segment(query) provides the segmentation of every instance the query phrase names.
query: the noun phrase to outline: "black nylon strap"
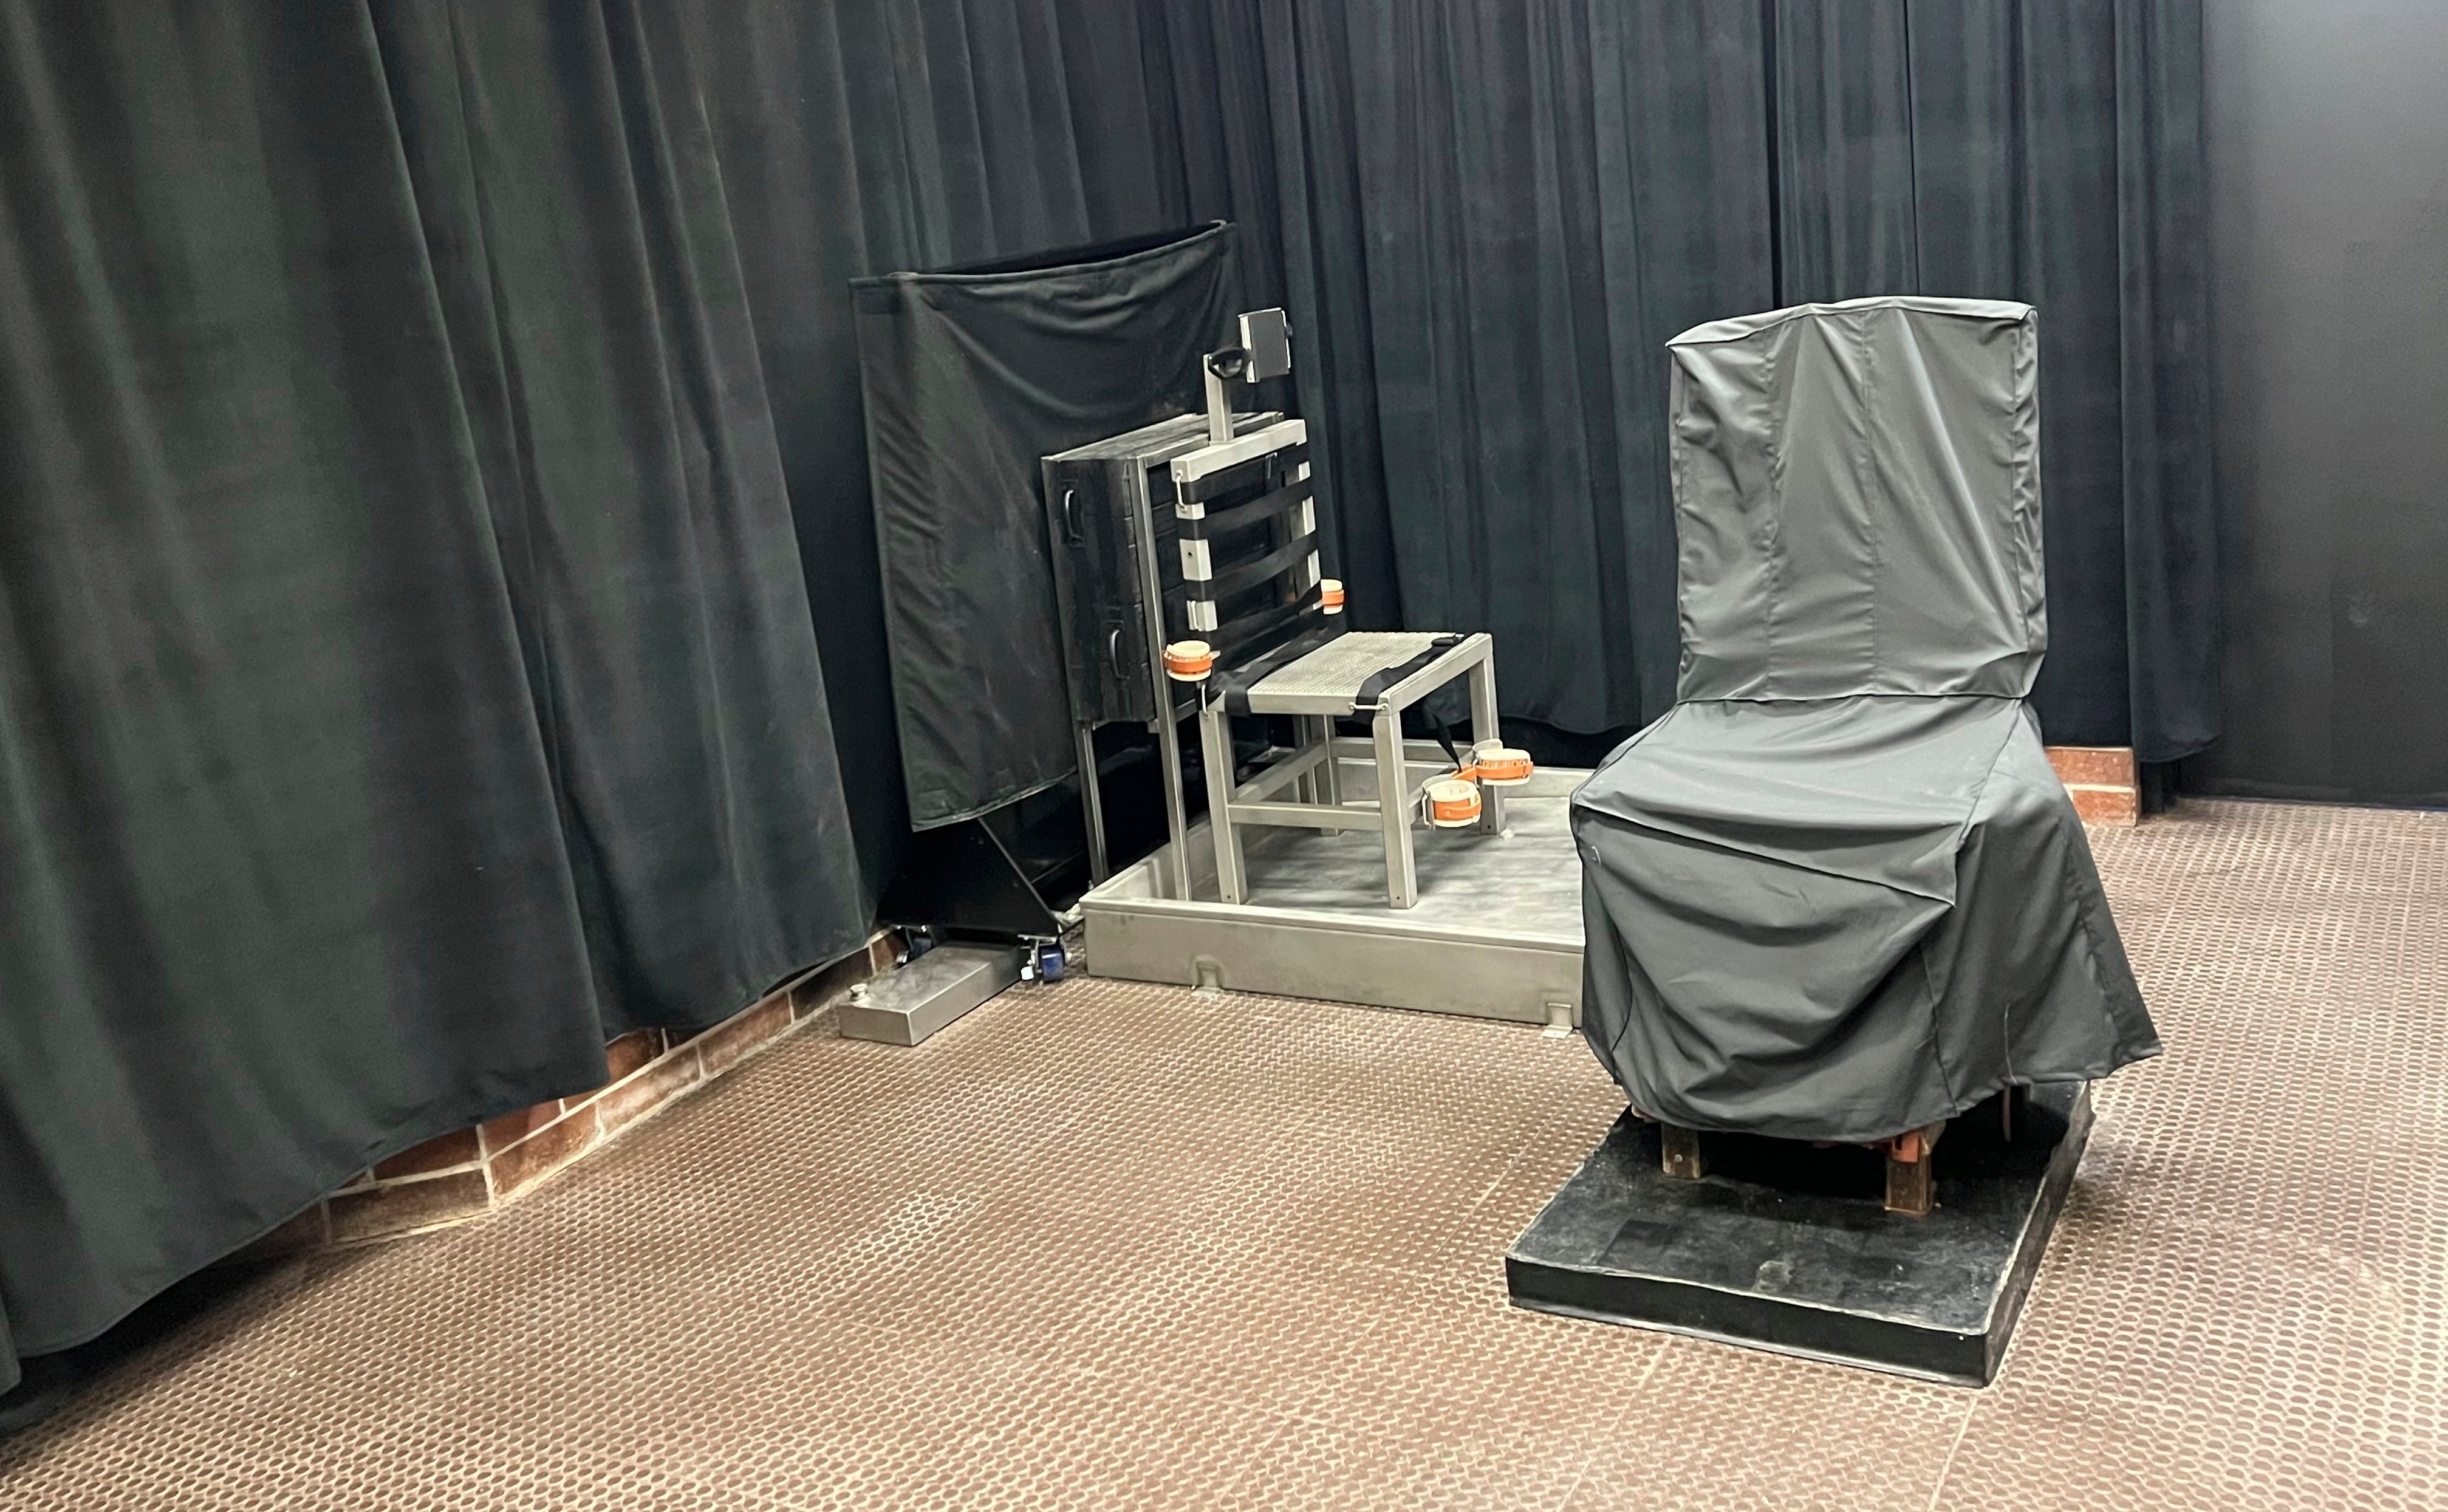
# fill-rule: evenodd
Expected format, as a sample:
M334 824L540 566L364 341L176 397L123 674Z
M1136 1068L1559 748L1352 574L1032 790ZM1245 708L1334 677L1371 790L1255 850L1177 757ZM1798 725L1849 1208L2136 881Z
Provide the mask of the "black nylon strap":
M1252 469L1263 469L1270 463L1280 462L1287 473L1309 459L1308 445L1304 443L1253 456L1242 462L1176 486L1178 499L1185 503L1200 503L1257 481L1249 475Z
M1321 600L1319 590L1313 587L1299 600L1289 603L1272 603L1236 617L1208 634L1216 649L1219 663L1234 661L1256 655L1283 639L1281 633L1319 607Z
M1374 707L1380 704L1387 690L1425 667L1462 642L1465 637L1460 634L1440 635L1426 650L1396 666L1381 669L1363 682L1354 699L1354 709Z
M1249 716L1249 692L1258 681L1346 632L1341 616L1332 616L1313 624L1259 656L1210 680L1214 691L1225 699L1229 714ZM1305 613L1311 603L1306 600L1294 612Z
M1203 582L1187 582L1185 585L1192 597L1217 600L1266 580L1292 566L1316 550L1314 532L1302 535L1259 558L1234 565Z
M1233 533L1290 512L1310 496L1308 482L1291 484L1251 501L1210 513L1201 518L1179 519L1176 524L1180 534L1189 539L1202 539Z

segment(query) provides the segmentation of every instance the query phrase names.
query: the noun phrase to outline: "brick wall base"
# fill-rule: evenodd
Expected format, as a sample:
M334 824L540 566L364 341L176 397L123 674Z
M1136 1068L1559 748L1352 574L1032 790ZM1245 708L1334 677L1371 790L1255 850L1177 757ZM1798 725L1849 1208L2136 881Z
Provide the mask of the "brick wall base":
M611 1076L604 1085L585 1094L548 1101L426 1141L368 1170L295 1219L231 1258L251 1260L427 1232L479 1217L533 1189L627 1129L724 1074L818 1016L852 986L890 968L897 953L897 939L879 932L864 951L784 986L733 1017L698 1032L644 1028L622 1036L606 1048Z
M2132 828L2140 818L2140 796L2135 757L2132 748L2053 746L2046 751L2074 801L2084 823Z

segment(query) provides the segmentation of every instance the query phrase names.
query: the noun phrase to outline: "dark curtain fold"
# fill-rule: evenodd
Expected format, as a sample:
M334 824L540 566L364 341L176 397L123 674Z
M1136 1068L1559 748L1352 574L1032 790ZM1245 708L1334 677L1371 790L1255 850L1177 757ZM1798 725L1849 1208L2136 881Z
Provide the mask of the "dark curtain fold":
M1272 73L1289 97L1276 107L1302 392L1327 438L1321 482L1340 534L1340 562L1358 622L1494 631L1506 711L1582 732L1626 724L1671 693L1677 644L1664 452L1665 337L1701 318L1759 304L1769 293L1765 167L1754 13L1744 8L1633 8L1357 0L1322 6L1273 0L1265 10Z
M1497 633L1506 713L1573 732L1639 725L1668 705L1677 654L1663 440L1664 337L1701 320L1809 300L1918 292L2027 300L2040 308L2052 651L2036 699L2053 740L2133 745L2150 761L2198 750L2216 731L2218 636L2203 329L2199 0L2087 0L2072 5L1922 0L1704 6L1660 0L1524 7L1489 0L1260 0L1273 77L1289 284L1307 344L1309 413L1329 439L1324 477L1361 620Z
M604 6L0 3L0 1388L17 1356L65 1349L400 1147L602 1079L604 1040L634 1023L701 1023L734 1010L782 973L852 948L866 928L806 599L701 90L664 10Z
M2129 337L2120 355L2122 448L2125 475L2125 590L2133 742L2143 761L2163 762L2208 750L2222 733L2226 633L2210 343L2209 194L2205 19L2199 5L2120 0L2116 7L2117 138L2120 315Z
M479 466L454 392L451 352L365 15L337 7L277 22L260 6L189 7L176 16L14 1L0 8L0 584L8 614L0 698L0 884L10 920L0 963L0 1305L18 1351L62 1349L400 1145L602 1073L584 939Z
M605 1029L706 1022L735 1009L796 967L839 957L862 939L866 922L805 584L795 567L792 519L703 92L665 5L514 6L386 0L374 11L399 133L459 373L560 805Z

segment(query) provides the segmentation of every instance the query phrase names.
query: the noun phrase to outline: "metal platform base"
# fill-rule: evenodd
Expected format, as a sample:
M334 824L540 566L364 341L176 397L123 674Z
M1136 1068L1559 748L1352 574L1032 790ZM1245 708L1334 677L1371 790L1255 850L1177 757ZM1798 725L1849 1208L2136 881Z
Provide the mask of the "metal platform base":
M1505 1259L1512 1300L1523 1308L1660 1329L1957 1384L1984 1385L1995 1375L2083 1149L2091 1120L2087 1084L2035 1087L2011 1143L2000 1136L1994 1101L1955 1120L1934 1153L1939 1207L1924 1218L1889 1214L1881 1207L1882 1164L1876 1152L1734 1136L1702 1135L1711 1175L1698 1181L1669 1179L1660 1170L1658 1128L1627 1114L1521 1235Z
M1406 910L1387 905L1384 849L1372 814L1356 815L1356 829L1337 833L1284 828L1250 829L1242 838L1250 901L1234 906L1217 902L1213 843L1203 823L1190 832L1191 896L1170 896L1165 851L1122 871L1080 900L1086 929L1086 970L1096 975L1557 1024L1577 1023L1581 966L1580 870L1567 826L1567 800L1587 772L1543 769L1525 786L1506 790L1506 832L1499 836L1421 827L1414 832L1419 901ZM1345 762L1342 791L1353 800L1373 799L1370 766ZM1449 766L1435 744L1412 741L1406 754L1420 777Z

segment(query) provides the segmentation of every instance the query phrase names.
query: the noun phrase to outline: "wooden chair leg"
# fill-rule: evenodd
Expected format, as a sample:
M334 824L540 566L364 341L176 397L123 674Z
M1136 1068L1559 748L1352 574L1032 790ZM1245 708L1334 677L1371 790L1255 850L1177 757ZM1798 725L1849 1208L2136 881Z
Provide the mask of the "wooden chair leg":
M1888 1211L1910 1216L1926 1216L1934 1208L1931 1153L1941 1124L1912 1130L1886 1142L1886 1192L1884 1205Z
M2028 1109L2030 1088L2022 1084L2008 1087L2000 1099L2002 1142L2013 1143L2018 1127L2025 1120Z
M1665 1176L1675 1179L1697 1180L1703 1177L1705 1170L1696 1131L1661 1122L1659 1126L1661 1138L1661 1167Z

